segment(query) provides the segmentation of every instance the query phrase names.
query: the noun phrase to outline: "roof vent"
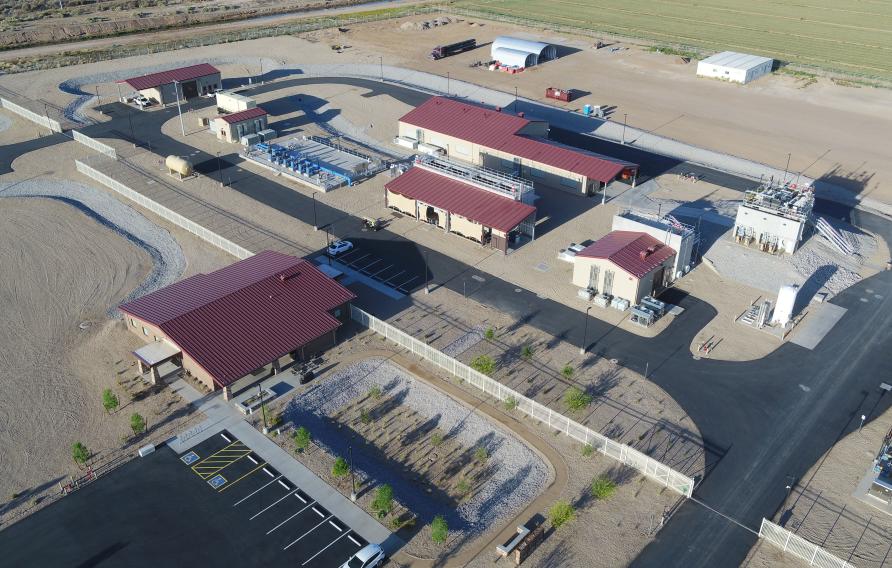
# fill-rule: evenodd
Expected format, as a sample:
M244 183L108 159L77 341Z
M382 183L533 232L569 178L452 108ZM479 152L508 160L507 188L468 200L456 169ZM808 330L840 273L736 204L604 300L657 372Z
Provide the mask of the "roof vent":
M287 282L286 281L294 278L300 274L299 270L294 272L294 273L290 274L282 273L278 275L279 280L283 282Z
M521 118L525 118L523 117L525 116L523 111L517 113L517 116Z

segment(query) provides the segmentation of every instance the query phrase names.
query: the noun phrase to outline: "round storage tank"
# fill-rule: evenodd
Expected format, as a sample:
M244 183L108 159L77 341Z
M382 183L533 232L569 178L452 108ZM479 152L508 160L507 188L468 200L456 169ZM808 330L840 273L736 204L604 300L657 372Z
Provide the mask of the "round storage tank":
M798 285L793 284L782 286L779 291L777 301L771 321L773 323L778 323L782 326L786 326L792 318L795 305L799 289Z
M191 162L183 158L174 155L170 155L165 159L165 164L169 171L177 173L183 177L187 177L191 175L193 171Z

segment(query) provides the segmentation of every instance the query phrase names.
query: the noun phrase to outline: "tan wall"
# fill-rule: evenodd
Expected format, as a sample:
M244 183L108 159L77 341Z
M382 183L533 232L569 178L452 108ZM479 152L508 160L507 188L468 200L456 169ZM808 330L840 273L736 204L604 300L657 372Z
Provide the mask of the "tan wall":
M136 335L146 341L155 341L166 340L175 345L160 329L155 326L137 318L124 314L128 330ZM192 375L207 386L211 390L216 390L213 381L209 374L202 368L189 356L185 353L182 354L183 369L188 371ZM143 326L148 330L148 336L143 333ZM136 325L131 324L131 319Z
M479 242L482 238L483 228L480 224L469 220L463 217L456 215L452 215L450 221L450 227L451 231L466 237L471 238Z
M628 300L633 304L637 304L642 297L650 294L653 289L653 277L660 267L656 267L640 280L617 266L608 260L582 257L576 257L574 264L572 283L579 288L585 288L589 287L590 271L592 266L599 266L599 272L595 288L598 293L604 292L604 282L606 270L612 270L614 274L611 295ZM665 274L670 274L674 265L674 255L659 265L666 268Z
M415 200L406 197L388 190L386 193L388 207L392 207L415 218L416 214L416 204Z
M243 128L242 136L256 133L267 128L267 116L262 116L256 119L252 119L237 123L230 124L221 118L214 119L211 123L211 129L217 138L232 143L239 142L238 127L240 124ZM259 121L260 125L258 128L256 120Z

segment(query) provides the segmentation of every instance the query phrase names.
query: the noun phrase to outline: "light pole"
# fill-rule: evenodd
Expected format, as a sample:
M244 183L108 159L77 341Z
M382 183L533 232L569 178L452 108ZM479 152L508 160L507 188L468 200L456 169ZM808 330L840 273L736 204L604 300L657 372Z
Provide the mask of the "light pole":
M514 87L515 93L515 95L513 105L513 111L516 115L517 110L516 108L518 96L518 87L516 86Z
M134 144L136 143L133 126L132 121L132 109L128 109L128 120L130 129L131 139Z
M785 185L787 180L786 180L789 169L789 165L791 157L791 153L788 153L788 156L785 168L783 184Z
M100 107L101 107L101 97L100 97L98 85L96 85L95 88L97 100L97 110L98 108L100 114L104 114Z
M624 113L624 118L622 136L622 145L625 145L625 136L627 119L627 115L628 114Z
M315 195L319 192L315 191L311 194L312 199L313 209L314 231L318 231L317 217L316 204Z
M216 157L218 168L218 173L219 183L221 187L223 186L222 169L221 161L220 160L219 151L216 152Z
M451 96L451 76L450 72L447 72L447 96Z
M350 461L351 485L351 493L350 497L351 501L355 502L357 498L356 491L354 471L352 451L352 444L348 446L349 459Z
M383 62L383 56L379 56L379 60L381 79L382 84L384 81Z
M268 434L267 416L266 418L265 406L263 400L263 392L262 385L258 383L258 390L260 399L264 428L263 430L264 434Z
M177 106L180 121L181 125L182 134L185 138L186 133L185 132L185 128L182 116L179 93L179 85L180 85L178 81L174 81L175 90Z
M326 253L325 253L328 260L328 264L330 265L332 264L331 257L330 252L329 254L330 240L329 225L325 225L326 237Z
M865 421L866 419L866 415L861 414L861 420L859 426L859 431L860 433L862 429Z
M588 306L585 312L584 331L583 338L582 342L580 346L580 355L584 355L586 351L587 341L587 329L589 317L589 312L592 306Z
M425 251L425 294L429 294L430 290L429 285L429 251Z

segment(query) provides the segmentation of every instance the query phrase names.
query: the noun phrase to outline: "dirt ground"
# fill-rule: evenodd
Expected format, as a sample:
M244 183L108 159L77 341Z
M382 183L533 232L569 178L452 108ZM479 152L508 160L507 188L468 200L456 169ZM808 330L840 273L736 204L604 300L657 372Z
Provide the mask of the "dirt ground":
M872 463L892 422L892 409L866 423L860 433L857 428L858 416L852 418L854 431L841 439L798 481L773 521L813 543L823 546L827 551L859 568L880 568L892 566L892 515L855 497L853 493ZM742 566L749 568L805 568L809 563L781 553L778 548L767 542L757 542Z

